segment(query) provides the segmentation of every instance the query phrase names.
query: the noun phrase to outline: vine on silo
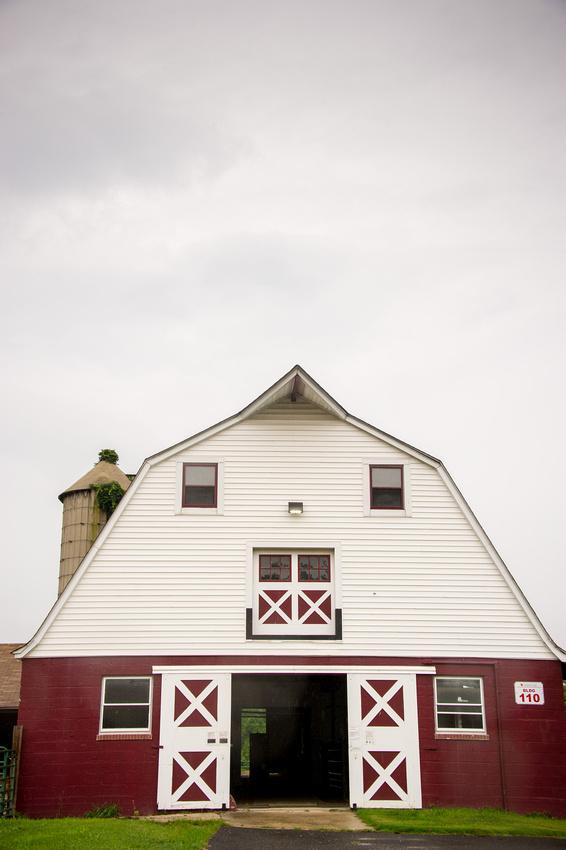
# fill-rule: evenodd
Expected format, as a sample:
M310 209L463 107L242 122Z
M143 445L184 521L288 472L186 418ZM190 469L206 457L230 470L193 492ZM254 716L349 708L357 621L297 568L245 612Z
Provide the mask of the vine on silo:
M119 483L114 481L92 485L96 495L96 501L101 510L105 512L108 518L113 513L125 492Z

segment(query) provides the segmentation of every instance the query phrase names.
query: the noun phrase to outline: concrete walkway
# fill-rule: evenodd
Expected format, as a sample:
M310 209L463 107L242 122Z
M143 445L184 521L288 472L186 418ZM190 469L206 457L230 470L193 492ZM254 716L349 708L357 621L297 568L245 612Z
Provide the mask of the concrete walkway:
M146 819L164 822L181 819L196 820L222 820L227 826L251 829L338 831L371 831L357 816L354 812L347 808L302 807L298 808L285 807L263 808L254 808L253 807L223 812L170 814L151 816Z
M282 830L291 829L329 831L367 831L368 827L362 822L354 812L347 808L292 808L244 808L223 814L222 818L228 826L261 829L277 829Z

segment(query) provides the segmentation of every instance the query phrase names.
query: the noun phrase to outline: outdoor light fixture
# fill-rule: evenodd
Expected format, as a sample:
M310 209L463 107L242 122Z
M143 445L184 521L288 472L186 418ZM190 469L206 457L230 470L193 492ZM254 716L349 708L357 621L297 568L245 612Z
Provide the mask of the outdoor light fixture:
M288 502L288 511L291 516L297 516L302 515L303 511L303 502Z

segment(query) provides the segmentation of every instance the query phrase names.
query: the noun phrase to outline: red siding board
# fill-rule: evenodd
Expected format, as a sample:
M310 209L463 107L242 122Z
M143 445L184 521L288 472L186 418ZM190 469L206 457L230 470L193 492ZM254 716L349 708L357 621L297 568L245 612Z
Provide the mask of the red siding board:
M554 661L411 658L226 657L151 657L24 659L19 722L24 726L23 745L17 807L20 812L34 817L82 814L97 804L117 803L124 814L156 812L160 690L160 676L154 677L154 689L151 738L132 740L96 740L99 729L100 690L103 675L149 675L153 665L194 665L227 664L237 669L238 664L388 665L435 664L439 675L483 676L488 737L474 740L440 739L435 736L433 680L429 675L417 676L420 747L423 805L505 807L517 811L541 811L566 816L566 715L562 701L561 665ZM514 703L514 681L543 681L545 690L545 706L519 706Z

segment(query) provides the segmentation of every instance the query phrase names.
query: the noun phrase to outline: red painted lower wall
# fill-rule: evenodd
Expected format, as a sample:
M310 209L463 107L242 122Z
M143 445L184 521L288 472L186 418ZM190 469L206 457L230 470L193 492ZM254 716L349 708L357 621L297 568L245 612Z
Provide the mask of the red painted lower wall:
M433 676L417 676L423 806L490 806L525 812L545 812L566 817L566 715L563 703L561 667L557 661L396 658L241 657L148 657L24 659L19 723L24 727L17 810L32 817L79 815L97 805L116 802L124 814L156 812L160 690L160 676L154 676L152 736L146 739L97 741L102 676L151 674L152 665L190 665L231 664L237 672L237 664L312 664L403 665L434 664L439 675L482 676L484 684L487 735L483 739L440 738L435 735ZM543 681L545 693L545 706L522 706L514 704L514 681Z

